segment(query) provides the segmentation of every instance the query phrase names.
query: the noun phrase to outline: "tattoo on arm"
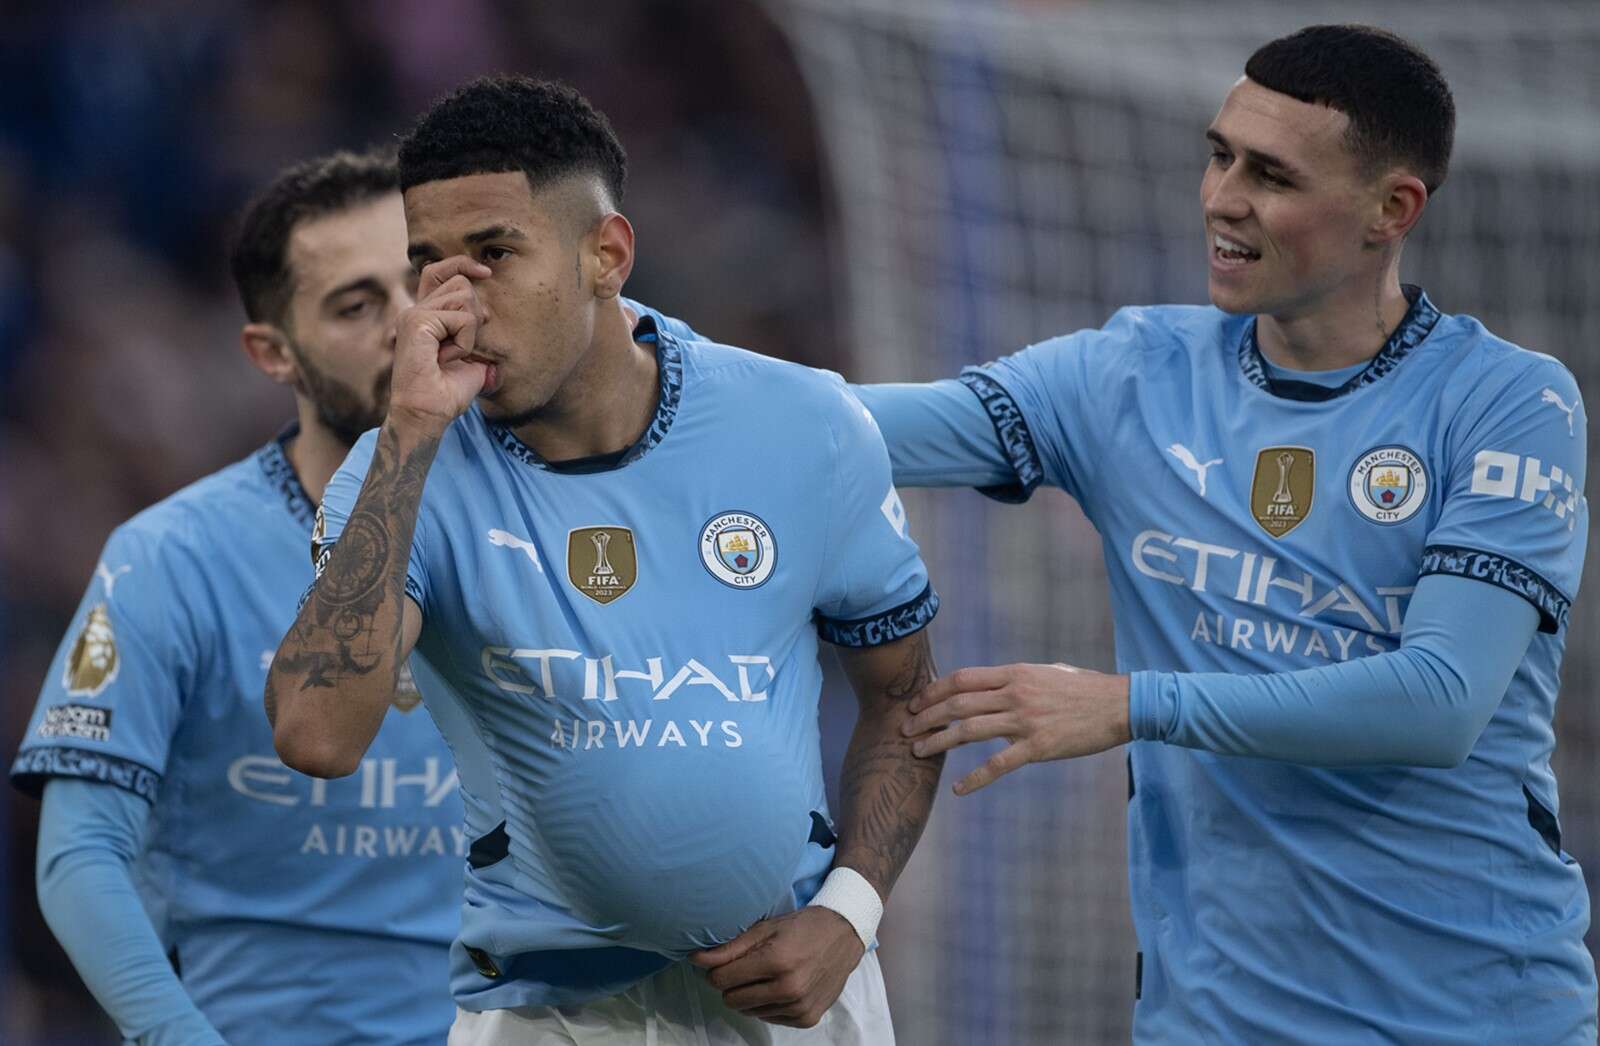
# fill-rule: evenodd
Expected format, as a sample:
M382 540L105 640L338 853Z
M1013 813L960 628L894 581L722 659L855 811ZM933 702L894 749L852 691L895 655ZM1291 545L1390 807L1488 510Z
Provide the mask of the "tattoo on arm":
M401 454L398 438L385 426L378 439L364 487L349 520L278 653L265 691L265 707L274 723L282 697L277 684L296 680L298 692L335 689L388 668L388 690L397 683L403 634L401 626L406 569L423 484L440 440L435 436Z
M863 708L844 761L841 789L840 843L836 862L854 868L875 885L882 896L887 897L922 834L933 803L943 763L942 758L919 758L912 753L910 740L899 733L902 723L909 717L905 703L936 676L925 631L908 638L904 659L894 677L885 684L863 686L858 694Z

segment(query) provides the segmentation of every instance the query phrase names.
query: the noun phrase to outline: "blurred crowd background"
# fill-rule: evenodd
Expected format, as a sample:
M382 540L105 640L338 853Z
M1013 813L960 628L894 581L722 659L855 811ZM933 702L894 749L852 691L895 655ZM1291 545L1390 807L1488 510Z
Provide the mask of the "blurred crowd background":
M434 97L476 74L514 70L569 79L612 119L631 158L627 214L639 233L639 261L627 291L721 340L863 378L930 378L1072 327L1098 324L1119 304L1204 298L1196 195L1204 122L1253 46L1330 8L1230 0L1243 24L1169 17L1149 4L860 0L599 0L565 4L480 0L254 0L22 3L0 17L0 757L9 765L47 667L111 529L139 509L261 445L292 413L288 394L255 374L238 351L239 308L224 264L231 217L282 166L318 153L390 140ZM905 1043L1125 1041L1134 970L1122 848L1120 755L1035 769L966 801L945 796L886 923L883 962ZM1507 121L1501 133L1530 175L1520 183L1498 177L1492 132L1464 128L1465 157L1415 249L1429 291L1446 310L1478 312L1499 332L1573 363L1600 336L1600 146L1594 146L1600 16L1592 4L1518 4L1518 19L1554 10L1546 42L1519 56L1485 48L1474 68L1548 80L1566 107L1548 122ZM907 498L947 607L934 628L942 667L1025 658L1110 667L1112 638L1096 537L1064 497L1047 495L1021 515L952 493ZM37 804L7 789L0 803L0 1043L112 1042L115 1037L40 918L32 893ZM1600 870L1600 721L1592 693L1600 660L1593 580L1573 616L1558 751L1570 851ZM852 704L835 686L825 698L825 734L835 771ZM1403 32L1471 35L1442 5L1420 3ZM1464 77L1463 118L1499 104L1492 77ZM1567 152L1546 164L1522 142L1543 129ZM1549 276L1530 290L1527 265Z

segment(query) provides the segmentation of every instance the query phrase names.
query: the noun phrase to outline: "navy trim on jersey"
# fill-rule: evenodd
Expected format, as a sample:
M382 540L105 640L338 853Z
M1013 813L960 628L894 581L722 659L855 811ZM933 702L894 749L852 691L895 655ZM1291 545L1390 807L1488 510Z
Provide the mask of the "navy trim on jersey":
M291 423L272 440L256 452L255 459L270 483L284 499L291 516L309 532L313 529L316 508L304 489L286 453L287 442L299 435L299 423Z
M658 327L654 317L644 314L634 329L633 336L635 341L655 344L659 375L659 390L656 410L650 424L641 436L621 454L616 463L608 468L585 468L583 472L597 472L623 468L642 457L664 439L677 413L683 385L683 369L682 346L674 336ZM509 453L530 466L547 471L563 471L559 464L548 462L520 440L507 428L490 423L488 428L496 442ZM588 462L595 459L579 459Z
M815 615L819 634L822 639L835 645L860 648L882 645L915 633L926 627L933 619L940 606L939 596L932 590L931 581L917 596L895 608L867 617L850 620L834 620L819 613Z
M1044 478L1043 466L1025 416L1008 391L980 368L968 367L957 378L977 396L993 424L1001 445L1018 479L1017 483L978 488L979 492L997 501L1015 504L1027 501Z
M1407 284L1402 289L1411 304L1402 321L1384 345L1364 369L1342 385L1333 388L1290 379L1275 379L1269 374L1256 337L1257 320L1253 319L1247 326L1239 351L1239 366L1245 378L1253 384L1275 396L1292 400L1318 402L1340 397L1379 380L1391 371L1419 344L1429 335L1441 317L1440 311L1434 306L1420 287Z
M1429 545L1424 551L1419 577L1431 574L1446 574L1487 582L1523 597L1539 611L1540 619L1539 632L1555 634L1567 623L1571 601L1542 575L1505 556L1476 549L1447 545Z
M11 782L21 791L36 798L40 797L47 779L59 777L100 781L122 788L154 804L161 777L159 773L141 764L118 756L73 747L43 746L27 749L19 754L11 769Z

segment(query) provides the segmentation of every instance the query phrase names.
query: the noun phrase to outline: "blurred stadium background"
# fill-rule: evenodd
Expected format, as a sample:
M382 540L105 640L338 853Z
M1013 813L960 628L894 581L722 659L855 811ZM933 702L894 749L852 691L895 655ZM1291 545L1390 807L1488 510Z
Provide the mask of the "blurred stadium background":
M1448 311L1473 312L1501 335L1563 359L1594 398L1600 364L1600 6L1589 0L1420 0L1411 4L1028 0L588 0L580 5L503 2L85 2L72 5L8 3L0 20L0 616L0 754L14 753L44 671L110 529L136 510L258 446L289 414L288 398L251 372L236 348L240 316L222 258L229 215L280 166L315 153L389 138L433 96L475 74L512 69L568 78L612 118L632 159L627 212L639 231L640 261L628 291L723 340L871 380L932 378L1074 327L1099 325L1119 304L1205 300L1196 195L1206 122L1255 45L1310 21L1369 20L1413 37L1440 60L1457 93L1460 121L1454 171L1407 250L1407 274ZM1034 767L966 800L944 795L885 924L883 960L902 1043L1117 1043L1128 1040L1134 949L1126 895L1121 755ZM1047 659L1111 668L1113 639L1097 537L1065 496L1044 492L1024 511L993 506L967 491L906 497L946 606L934 628L942 666ZM0 1043L43 1044L115 1041L40 918L31 891L36 804L9 791L1 802ZM1572 619L1558 727L1565 845L1600 882L1600 580L1596 555ZM852 715L849 696L831 689L823 711L835 767ZM980 759L955 758L946 780Z

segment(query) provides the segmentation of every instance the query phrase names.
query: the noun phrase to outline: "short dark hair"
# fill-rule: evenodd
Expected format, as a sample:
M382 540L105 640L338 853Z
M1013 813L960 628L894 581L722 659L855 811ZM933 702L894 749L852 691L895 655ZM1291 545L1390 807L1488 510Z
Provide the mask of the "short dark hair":
M562 83L523 76L498 76L475 79L433 104L400 143L399 154L401 190L428 182L479 174L523 171L533 192L576 173L599 176L616 206L622 203L626 182L626 155L608 120L575 89Z
M293 290L293 274L289 268L287 254L290 236L300 223L362 204L399 190L398 174L392 148L359 153L344 151L306 161L287 168L245 206L229 254L232 273L248 318L252 321L282 325Z
M1314 25L1266 44L1252 54L1245 66L1245 76L1259 85L1307 103L1321 104L1344 113L1350 120L1347 143L1365 169L1372 171L1396 162L1411 168L1432 194L1444 183L1453 146L1455 110L1451 91L1437 64L1415 45L1390 32L1369 25Z

